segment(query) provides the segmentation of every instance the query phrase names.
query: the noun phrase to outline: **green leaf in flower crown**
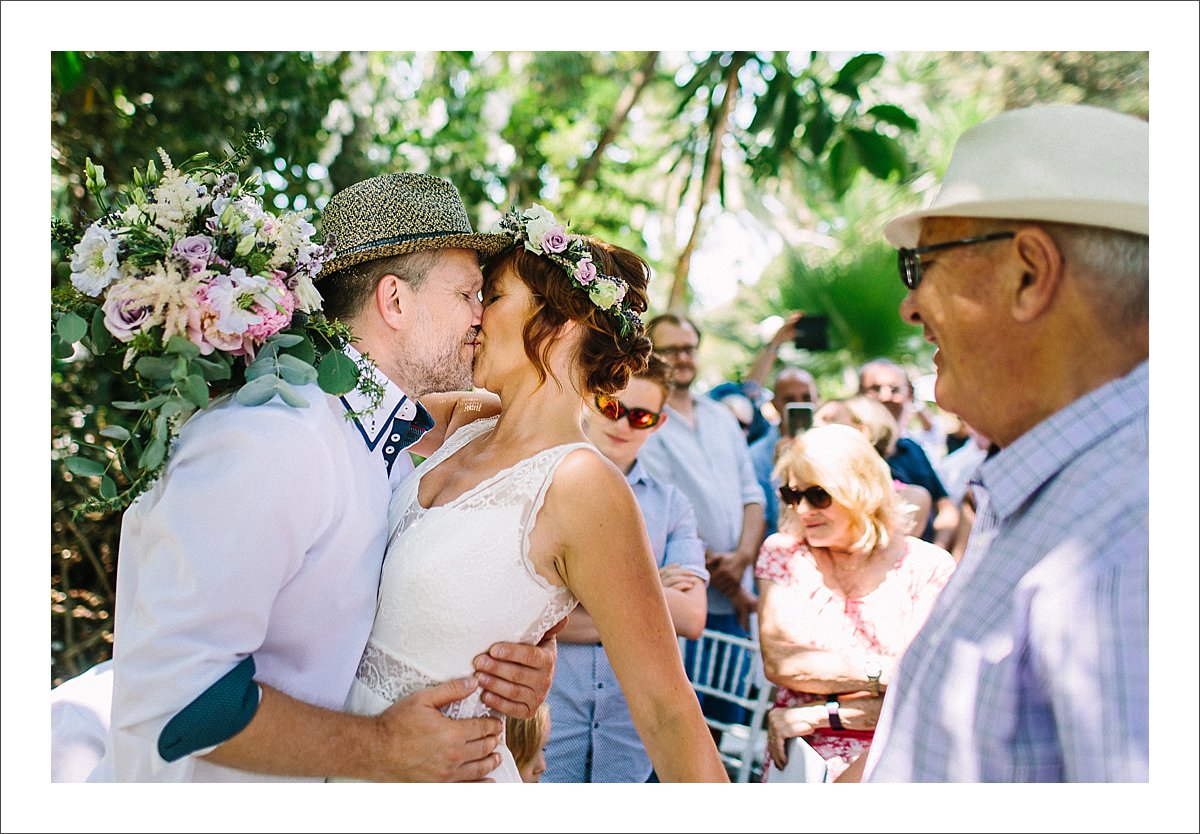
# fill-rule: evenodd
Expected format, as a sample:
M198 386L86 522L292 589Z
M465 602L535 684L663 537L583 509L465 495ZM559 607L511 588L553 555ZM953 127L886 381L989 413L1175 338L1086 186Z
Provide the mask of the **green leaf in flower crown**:
M309 364L289 354L281 354L278 358L280 376L289 383L296 385L303 385L313 383L317 378L317 371Z
M109 500L116 498L117 494L117 489L114 481L108 475L102 477L99 490L102 498Z
M85 477L96 477L104 475L106 467L98 462L90 459L78 456L72 456L65 459L65 463L68 470L73 474Z
M231 378L231 372L230 365L224 361L207 359L198 357L192 360L193 367L198 367L206 380L211 381L226 380Z
M63 341L69 344L77 342L87 334L88 330L87 322L78 315L72 312L66 312L58 320L56 326L56 332Z
M203 376L197 373L192 373L180 382L179 389L186 399L195 404L197 408L204 408L208 402L208 388Z
M105 325L105 317L103 309L97 308L92 318L91 329L91 338L95 352L101 354L106 353L112 345L113 337Z
M74 353L74 348L72 344L65 341L56 335L52 335L51 340L52 357L58 359L66 359L71 357Z
M165 352L171 354L176 354L184 357L190 360L196 359L200 354L200 348L190 340L184 337L176 335L171 338L166 347Z
M354 388L358 381L358 369L353 360L340 351L331 351L322 359L317 369L317 381L321 388L329 394L338 395L344 394Z
M176 366L176 357L143 356L136 361L135 366L136 371L143 377L159 383L172 378L172 374Z
M169 396L165 394L160 394L144 401L115 401L111 404L117 408L128 410L145 411L157 408L165 403Z
M257 406L267 402L275 395L280 379L273 374L265 374L256 378L239 388L235 396L236 401L240 404L246 406Z
M98 433L102 436L121 442L128 440L131 436L129 431L121 425L110 425L101 429Z
M267 340L268 345L273 345L279 348L286 348L295 346L304 340L304 336L291 333L277 333Z
M286 381L280 381L277 388L277 392L286 404L295 408L303 408L309 405L308 401L304 398Z

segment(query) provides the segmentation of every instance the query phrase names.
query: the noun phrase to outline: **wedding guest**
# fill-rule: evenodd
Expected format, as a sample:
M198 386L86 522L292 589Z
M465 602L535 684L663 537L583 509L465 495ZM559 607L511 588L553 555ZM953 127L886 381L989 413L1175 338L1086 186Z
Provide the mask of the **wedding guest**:
M868 781L931 782L1147 782L1149 775L1149 310L1149 126L1140 119L1087 105L1036 107L1006 112L971 128L959 139L939 191L928 209L901 215L884 226L884 234L899 250L900 274L907 290L900 313L937 346L937 401L995 442L998 450L981 465L971 485L978 513L961 566L895 673L864 771Z
M652 318L645 327L657 354L670 364L674 388L666 403L668 419L661 431L647 441L639 457L648 472L659 481L675 485L687 496L696 514L699 535L705 546L707 568L710 574L705 627L742 637L749 636L756 605L752 566L763 537L765 498L753 470L744 434L728 410L711 399L691 393L698 369L696 358L700 340L700 332L690 320L668 313ZM706 716L736 723L745 717L742 708L727 701L700 697ZM686 651L689 669L698 644L689 640ZM748 667L735 674L750 674Z
M768 715L768 749L775 766L787 764L786 739L802 735L827 762L830 780L837 777L870 743L881 700L899 659L955 567L947 551L902 532L906 521L886 464L858 430L837 424L814 428L790 443L777 465L781 499L786 509L779 532L765 540L755 569L760 588L759 631L766 677L778 687L775 706Z
M535 783L541 780L547 769L544 747L552 729L550 712L547 704L543 703L530 718L505 717L505 741L512 755L523 782L528 783Z
M708 572L704 566L704 546L697 534L695 515L687 499L677 488L654 479L637 460L643 445L668 419L663 407L671 387L669 365L653 355L645 372L632 375L626 388L610 397L597 397L584 408L584 425L589 441L624 474L634 493L644 520L675 634L696 640L704 629ZM554 722L546 750L547 782L646 782L653 769L633 722L627 702L590 614L581 606L577 607L558 636L559 652L553 685L547 700Z
M818 399L816 382L810 372L794 366L784 366L775 377L771 402L772 410L777 416L760 438L751 444L750 455L757 480L765 495L764 517L765 521L765 537L777 531L779 509L777 491L778 485L772 477L780 442L786 435L786 408L789 403L809 404L816 410Z
M406 447L427 455L445 433L479 414L491 398L429 395L468 388L482 312L480 259L500 251L507 238L473 233L458 192L447 180L416 174L388 174L358 183L333 196L323 216L324 233L338 245L317 281L328 313L348 324L356 340L346 353L369 363L382 398L376 406L357 390L340 398L325 394L315 383L297 389L311 407L294 409L278 400L247 408L231 398L206 408L186 423L161 479L132 505L123 519L116 597L111 732L105 757L90 778L94 781L207 781L319 780L331 775L386 780L476 780L499 763L500 719L451 720L438 709L483 689L483 701L505 714L531 715L550 687L554 645L501 644L476 660L486 679L458 678L414 694L378 716L351 715L341 710L371 628L388 530L388 506L393 487L413 468Z

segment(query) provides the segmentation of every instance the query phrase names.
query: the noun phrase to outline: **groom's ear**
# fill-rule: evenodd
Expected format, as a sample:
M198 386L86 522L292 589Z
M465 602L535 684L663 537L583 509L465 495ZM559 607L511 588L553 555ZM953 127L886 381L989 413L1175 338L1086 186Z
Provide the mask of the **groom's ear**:
M406 324L405 313L411 311L412 297L412 290L409 284L394 274L386 274L377 283L374 294L374 302L377 311L388 327L394 330L402 330Z

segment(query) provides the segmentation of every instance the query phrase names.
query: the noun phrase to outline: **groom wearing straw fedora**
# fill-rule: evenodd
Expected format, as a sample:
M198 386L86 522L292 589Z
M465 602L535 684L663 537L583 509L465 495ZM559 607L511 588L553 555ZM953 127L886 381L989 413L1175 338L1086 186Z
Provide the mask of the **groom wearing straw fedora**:
M116 602L111 727L107 752L92 781L225 781L316 780L332 776L373 780L452 781L480 779L498 764L499 719L448 719L438 709L483 686L485 703L518 718L533 714L548 692L554 664L553 639L538 646L499 643L475 661L482 677L448 682L401 700L378 717L341 712L371 627L386 540L390 489L413 469L406 449L427 455L453 427L495 406L482 395L466 394L482 307L480 262L504 247L507 237L473 233L458 192L448 181L420 174L388 174L353 185L332 198L322 218L326 239L334 238L335 254L318 276L325 312L350 326L355 342L346 352L357 361L368 355L383 399L375 404L356 390L338 398L313 385L300 392L313 405L298 410L276 401L249 409L230 399L198 414L184 428L162 479L128 511L123 522Z
M900 277L908 290L900 314L936 346L936 400L997 444L971 480L978 513L966 553L891 681L865 771L867 781L1140 782L1148 780L1148 384L1149 126L1140 119L1088 106L1044 106L1004 113L967 131L958 142L940 190L929 208L891 220L883 233L899 250Z

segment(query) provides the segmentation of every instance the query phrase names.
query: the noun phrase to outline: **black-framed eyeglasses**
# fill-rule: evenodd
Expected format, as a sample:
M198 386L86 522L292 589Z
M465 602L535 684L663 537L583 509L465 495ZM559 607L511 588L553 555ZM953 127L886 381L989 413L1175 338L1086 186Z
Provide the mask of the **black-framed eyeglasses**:
M797 507L805 499L812 508L820 510L828 508L832 503L833 499L825 489L819 486L812 486L803 490L799 490L786 486L781 486L778 491L781 499L784 504L791 507Z
M674 359L682 355L694 356L698 349L698 344L690 345L668 346L653 348L653 351L668 359Z
M640 408L628 408L616 398L603 394L598 394L595 398L595 404L600 413L614 422L619 420L623 417L627 417L630 428L641 430L652 428L660 422L663 413Z
M920 283L922 278L920 256L929 253L974 244L1011 238L1015 237L1015 232L1005 231L913 248L899 248L898 253L899 274L904 286L910 290L916 289Z

